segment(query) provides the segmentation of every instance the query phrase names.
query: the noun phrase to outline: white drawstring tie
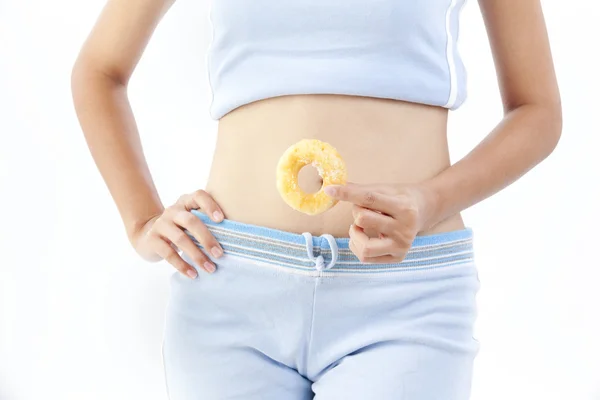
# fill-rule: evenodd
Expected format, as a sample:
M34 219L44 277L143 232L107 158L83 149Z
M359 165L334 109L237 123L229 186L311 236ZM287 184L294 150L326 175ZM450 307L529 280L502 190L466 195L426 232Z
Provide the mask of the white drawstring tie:
M335 239L332 235L328 234L323 234L322 237L325 237L331 249L332 255L332 259L325 267L323 255L314 256L312 236L309 232L305 232L301 235L303 235L305 239L307 252L309 259L315 262L315 266L318 271L322 271L330 268L334 266L337 261L338 255L338 250L337 243Z

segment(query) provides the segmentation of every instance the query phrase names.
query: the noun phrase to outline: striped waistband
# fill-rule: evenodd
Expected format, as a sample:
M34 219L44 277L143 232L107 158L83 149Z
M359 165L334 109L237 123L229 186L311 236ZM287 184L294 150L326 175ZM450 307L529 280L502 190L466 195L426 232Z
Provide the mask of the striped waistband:
M329 235L315 236L299 234L228 220L216 223L200 211L191 211L202 220L223 248L224 253L281 267L310 272L314 272L316 266L315 259L319 259L329 266L329 271L339 273L410 271L435 268L463 264L473 263L473 234L470 228L455 231L416 237L403 262L386 264L363 263L349 250L349 238L333 238ZM194 239L197 246L203 246Z

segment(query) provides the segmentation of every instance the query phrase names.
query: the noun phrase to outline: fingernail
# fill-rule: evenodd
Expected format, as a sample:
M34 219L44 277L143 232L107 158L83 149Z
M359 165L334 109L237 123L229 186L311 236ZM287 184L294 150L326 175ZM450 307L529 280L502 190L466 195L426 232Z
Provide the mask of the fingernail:
M188 269L186 273L191 279L195 279L197 276L197 272L195 270L189 269Z
M214 220L218 222L222 220L223 218L223 214L219 211L215 211L214 213L213 211L213 216Z
M332 185L328 185L330 186L327 186L323 189L326 194L330 196L335 196L337 193L337 187Z
M220 257L222 254L222 250L219 248L215 246L216 247L212 247L211 252L214 257Z
M206 262L205 261L204 266L207 271L207 272L212 273L216 270L216 267L212 264L208 262Z

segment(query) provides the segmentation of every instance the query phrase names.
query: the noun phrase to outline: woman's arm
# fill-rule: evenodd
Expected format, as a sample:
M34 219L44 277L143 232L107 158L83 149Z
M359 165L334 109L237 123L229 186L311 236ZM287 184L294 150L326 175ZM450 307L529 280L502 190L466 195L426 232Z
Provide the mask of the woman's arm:
M191 209L201 209L216 222L223 221L223 212L209 194L201 190L181 197L175 204L165 208L160 200L144 156L136 124L127 95L127 84L150 38L159 22L172 4L174 0L109 0L83 46L72 71L72 91L76 112L93 158L116 204L126 229L129 240L139 254L148 261L166 260L182 273L194 279L197 275L196 270L181 257L176 250L182 250L200 267L211 273L216 267L195 244L185 231L187 231L217 258L224 253L215 238L201 221L191 213Z
M354 203L353 212L354 222L349 231L351 249L362 262L399 262L404 258L417 234L494 194L516 180L548 156L558 143L562 128L561 102L540 0L479 0L491 46L504 107L504 118L482 142L464 158L433 178L415 185L365 185L353 184L325 187L325 192L337 199ZM379 237L367 237L366 231L377 232Z
M561 103L544 18L539 0L479 0L480 6L488 34L495 63L505 116L498 126L473 150L464 158L434 178L424 183L424 187L432 196L430 211L425 217L424 227L430 227L450 216L459 212L492 195L512 183L544 159L553 151L559 140L562 128L562 116Z
M136 124L127 95L127 84L156 26L172 4L174 0L109 0L84 44L72 70L72 94L77 115L93 158L118 208L130 240L143 224L162 212L164 208L155 187L144 156Z

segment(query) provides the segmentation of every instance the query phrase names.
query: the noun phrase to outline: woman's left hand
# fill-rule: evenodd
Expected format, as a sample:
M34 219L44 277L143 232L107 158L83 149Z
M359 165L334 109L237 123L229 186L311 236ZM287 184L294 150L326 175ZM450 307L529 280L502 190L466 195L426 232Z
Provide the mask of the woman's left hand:
M354 221L349 230L350 244L351 251L358 257L361 262L370 263L387 263L402 262L418 233L424 228L432 207L431 197L422 187L406 185L404 186L383 184L371 185L349 183L345 185L331 185L324 188L325 193L338 200L353 203L352 210Z

